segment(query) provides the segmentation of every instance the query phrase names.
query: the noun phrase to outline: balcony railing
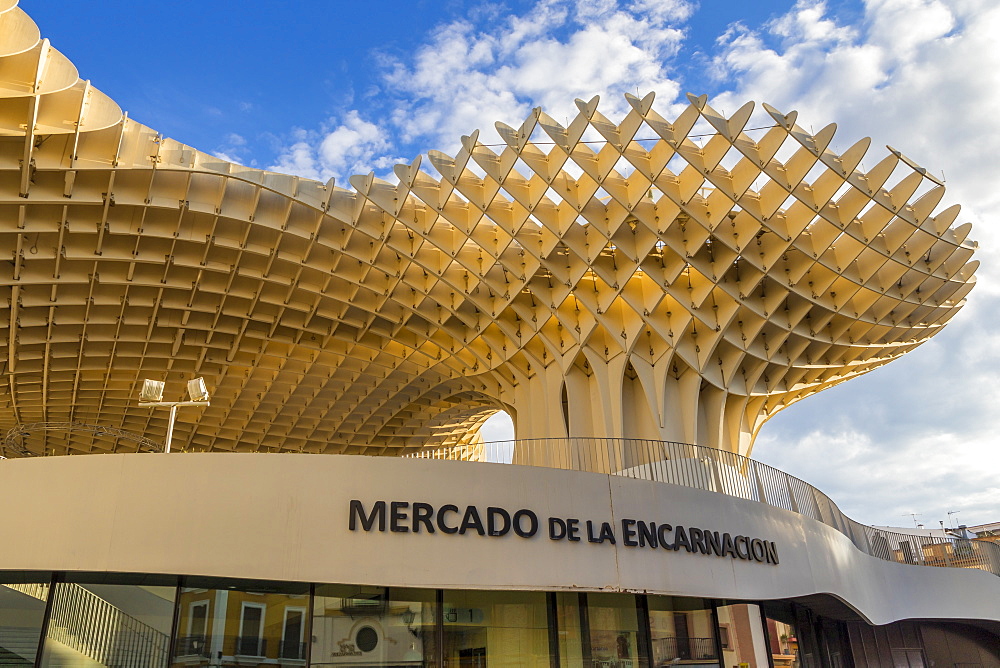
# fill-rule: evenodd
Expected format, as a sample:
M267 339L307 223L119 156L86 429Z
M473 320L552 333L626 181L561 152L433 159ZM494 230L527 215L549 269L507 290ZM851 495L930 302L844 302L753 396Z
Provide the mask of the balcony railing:
M508 463L606 474L661 482L720 493L757 502L797 513L826 524L848 537L859 550L878 558L899 563L928 566L973 568L1000 575L1000 544L994 543L887 531L864 525L846 516L826 494L798 478L750 458L708 447L665 441L611 438L569 438L565 439L532 439L505 441L423 450L406 456L413 458Z
M235 656L260 657L265 656L266 650L266 639L258 636L237 636L235 639Z
M683 660L700 659L717 659L717 654L714 638L677 637L669 636L668 637L654 638L652 642L654 659L661 660L668 660L679 659Z
M175 645L175 656L180 657L189 657L194 656L208 658L209 654L208 638L204 635L196 636L181 636L177 638Z
M293 640L284 640L280 642L279 654L279 658L289 660L304 660L306 656L306 643Z

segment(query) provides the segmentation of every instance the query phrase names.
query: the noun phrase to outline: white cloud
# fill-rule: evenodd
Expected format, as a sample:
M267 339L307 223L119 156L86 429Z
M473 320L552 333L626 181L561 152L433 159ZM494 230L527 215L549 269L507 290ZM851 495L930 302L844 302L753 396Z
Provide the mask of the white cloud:
M965 309L941 335L900 361L792 407L765 427L754 454L798 475L826 491L860 521L908 525L899 514L922 512L921 522L936 526L949 510L963 510L963 523L988 522L1000 516L1000 490L996 481L1000 416L994 409L1000 396L1000 233L988 222L1000 205L995 156L1000 154L1000 135L992 129L1000 110L1000 52L994 45L1000 26L1000 5L991 0L867 0L862 22L849 26L837 24L822 2L800 0L790 12L757 32L736 26L721 38L714 73L732 83L732 90L714 99L716 107L732 109L747 99L768 101L783 111L800 110L800 123L819 127L836 120L845 147L862 136L874 137L869 166L887 153L882 145L891 144L949 181L945 204L960 202L965 207L958 222L974 221L973 237L983 242L976 256L983 262L978 285Z
M919 513L918 521L936 529L940 520L949 523L948 511L961 510L961 522L969 524L986 522L995 516L1000 484L995 474L1000 466L1000 453L994 448L984 447L990 440L988 434L980 434L972 441L947 432L928 432L890 449L864 432L847 425L825 424L793 440L764 438L759 449L766 454L757 458L782 470L794 470L796 474L827 492L847 515L875 525L913 526L909 513ZM961 454L973 446L982 454L974 459Z
M345 177L375 169L389 169L390 162L377 162L375 157L402 144L413 146L417 153L432 148L455 152L461 136L479 128L485 140L498 141L492 125L496 119L514 125L520 124L534 106L541 106L557 119L576 115L573 99L604 95L603 112L612 116L626 112L623 92L658 90L667 104L678 96L679 85L668 76L668 63L677 54L684 36L677 24L689 15L692 5L684 0L642 0L624 6L613 0L540 0L523 16L492 16L485 26L461 19L438 27L408 61L383 58L379 86L380 104L367 115L352 109L329 126L309 134L307 154L300 138L283 151L273 168L316 178Z
M213 154L218 158L239 164L246 164L249 151L246 139L242 136L236 133L230 133L226 135L223 143L214 150Z
M343 180L354 174L365 174L372 171L391 171L391 166L403 160L386 154L391 148L384 129L373 123L363 119L356 110L350 110L337 122L331 121L330 127L316 132L308 132L300 129L295 131L297 140L282 151L276 163L270 169L325 181L332 177Z

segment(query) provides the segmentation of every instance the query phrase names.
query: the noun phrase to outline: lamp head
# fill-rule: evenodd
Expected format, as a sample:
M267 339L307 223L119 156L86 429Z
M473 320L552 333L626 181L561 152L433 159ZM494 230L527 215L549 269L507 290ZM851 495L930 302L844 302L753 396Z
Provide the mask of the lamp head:
M146 402L158 402L162 400L163 390L165 385L164 381L158 381L149 379L145 379L140 393L140 400Z
M192 401L208 401L210 397L207 388L204 378L200 377L188 381L187 386L188 395Z

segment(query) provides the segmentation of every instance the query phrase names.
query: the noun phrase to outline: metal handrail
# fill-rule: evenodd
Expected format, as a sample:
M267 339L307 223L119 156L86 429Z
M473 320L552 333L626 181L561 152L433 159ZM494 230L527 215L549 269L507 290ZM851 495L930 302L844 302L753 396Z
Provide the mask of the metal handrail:
M738 454L709 447L675 442L640 439L576 437L532 439L487 442L422 450L405 456L411 458L503 463L599 473L660 482L721 493L794 512L826 524L849 538L859 550L874 557L899 563L925 566L973 568L1000 575L1000 543L892 532L864 525L846 516L826 494L798 478L768 465Z
M125 668L166 668L169 645L169 634L164 633L136 619L84 587L74 583L59 583L52 598L48 630L48 637L58 641L103 665Z

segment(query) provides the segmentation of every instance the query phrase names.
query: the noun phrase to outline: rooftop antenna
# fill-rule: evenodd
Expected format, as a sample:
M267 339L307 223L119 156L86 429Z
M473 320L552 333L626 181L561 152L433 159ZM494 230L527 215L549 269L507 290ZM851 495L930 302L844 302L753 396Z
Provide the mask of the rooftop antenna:
M920 513L914 513L910 512L912 513L908 513L901 515L904 517L910 516L914 522L914 526L917 527L919 526L917 522L917 517L922 516L922 514Z
M947 514L949 517L949 527L953 528L952 516L957 514L961 512L962 511L948 511Z

